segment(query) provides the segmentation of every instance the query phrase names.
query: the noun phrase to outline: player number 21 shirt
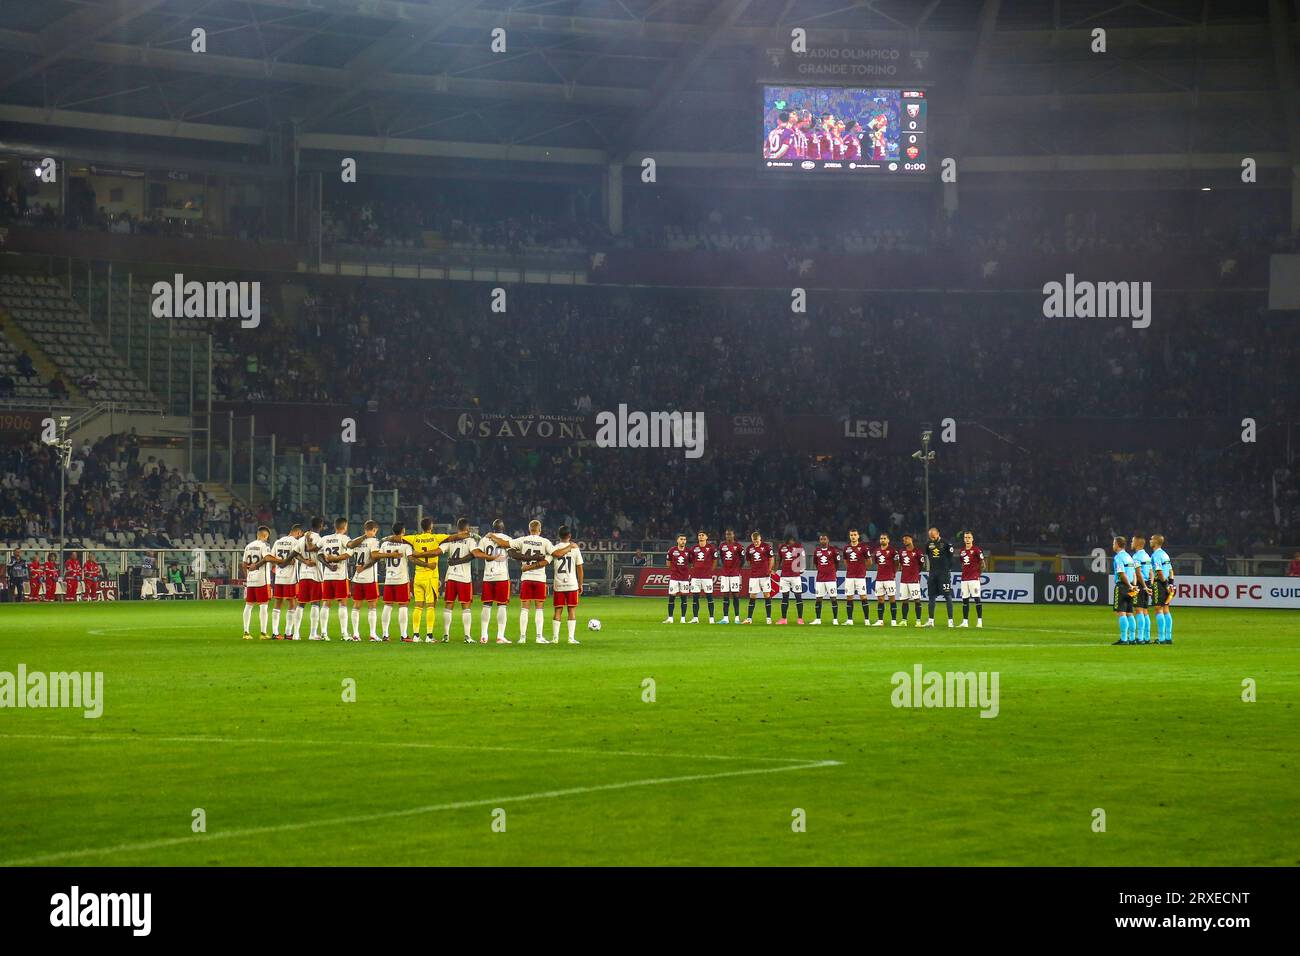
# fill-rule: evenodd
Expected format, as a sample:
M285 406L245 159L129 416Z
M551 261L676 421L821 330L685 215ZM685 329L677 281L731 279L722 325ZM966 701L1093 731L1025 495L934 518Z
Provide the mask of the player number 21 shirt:
M562 556L552 556L551 560L553 565L553 586L555 591L560 592L576 591L579 587L576 568L585 564L580 550L576 545Z

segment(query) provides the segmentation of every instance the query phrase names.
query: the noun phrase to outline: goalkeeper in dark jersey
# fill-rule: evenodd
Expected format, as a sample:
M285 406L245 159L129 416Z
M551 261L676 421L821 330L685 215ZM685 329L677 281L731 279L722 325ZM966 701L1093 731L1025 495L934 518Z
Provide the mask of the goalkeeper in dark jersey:
M951 543L943 540L937 527L931 527L928 532L928 540L925 547L925 557L928 574L927 580L929 612L926 628L935 626L935 601L941 594L946 602L948 614L948 627L954 627L954 615L951 578L954 561L954 549Z

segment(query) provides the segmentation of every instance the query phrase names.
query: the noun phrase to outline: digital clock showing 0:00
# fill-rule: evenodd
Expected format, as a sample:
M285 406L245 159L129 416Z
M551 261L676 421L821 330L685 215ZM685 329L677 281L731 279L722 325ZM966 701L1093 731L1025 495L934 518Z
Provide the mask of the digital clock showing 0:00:
M1111 600L1108 575L1095 573L1058 573L1042 572L1035 575L1036 602L1046 604L1067 604L1090 605L1109 604Z

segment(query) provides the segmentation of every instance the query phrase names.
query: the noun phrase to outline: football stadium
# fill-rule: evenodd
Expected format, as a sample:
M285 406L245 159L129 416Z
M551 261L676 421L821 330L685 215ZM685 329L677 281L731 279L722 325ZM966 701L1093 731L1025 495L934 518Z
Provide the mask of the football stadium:
M1295 868L1300 697L1300 7L1282 0L210 0L51 0L2 6L0 79L0 757L0 869L16 880L35 867L73 894L48 912L52 926L105 925L79 902L76 873L336 867L843 867L1032 873L1041 868ZM1251 925L1240 876L1205 885L1226 897L1170 915L1105 893L1086 915L1113 926L1129 915Z

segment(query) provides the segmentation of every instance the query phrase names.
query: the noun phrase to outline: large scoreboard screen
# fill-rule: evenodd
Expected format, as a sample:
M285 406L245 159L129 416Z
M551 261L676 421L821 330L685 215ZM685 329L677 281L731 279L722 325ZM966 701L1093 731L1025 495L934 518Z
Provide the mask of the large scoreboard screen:
M777 86L763 86L761 161L763 169L813 175L904 175L927 171L927 105L926 90L834 87Z

